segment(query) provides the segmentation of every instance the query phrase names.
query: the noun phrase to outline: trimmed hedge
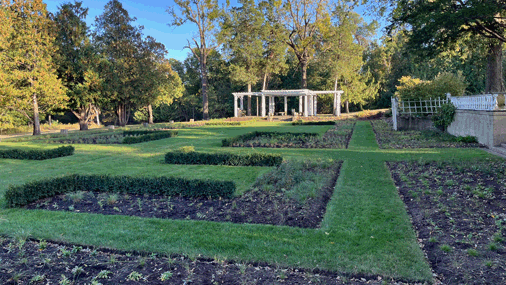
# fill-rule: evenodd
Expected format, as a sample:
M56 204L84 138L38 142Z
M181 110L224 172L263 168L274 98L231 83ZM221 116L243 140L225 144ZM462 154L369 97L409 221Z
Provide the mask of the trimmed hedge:
M221 121L215 122L210 121L205 123L206 126L238 126L242 125L242 123L238 121L236 122L225 121Z
M31 182L18 186L9 186L5 196L8 207L20 207L44 198L52 197L61 194L78 191L87 191L140 194L179 196L193 198L202 197L221 198L231 198L236 189L235 183L231 181L220 181L189 179L170 177L142 177L120 176L96 175L82 175L75 174L71 175Z
M175 136L177 136L178 132L176 131L155 131L157 132L150 131L146 131L150 133L146 134L137 136L127 137L125 137L122 142L124 144L132 144L161 139L168 138ZM130 131L128 132L132 132L134 131ZM140 131L138 132L142 132L144 131Z
M48 150L26 150L16 149L4 150L0 150L0 158L15 159L38 160L42 160L56 158L60 157L73 155L75 150L73 146L62 146L57 148Z
M260 136L263 136L271 138L276 136L285 135L291 135L302 138L302 139L314 137L318 137L320 135L317 133L301 133L279 132L262 132L256 131L234 137L225 139L222 140L222 146L224 147L228 147L233 145L234 143L247 141Z
M165 162L169 164L190 164L213 165L249 166L279 166L282 162L283 158L279 155L267 154L262 154L258 153L245 155L240 155L228 153L205 153L192 151L190 152L170 152L165 155Z
M300 120L292 122L292 125L336 125L336 122L334 121L307 121Z

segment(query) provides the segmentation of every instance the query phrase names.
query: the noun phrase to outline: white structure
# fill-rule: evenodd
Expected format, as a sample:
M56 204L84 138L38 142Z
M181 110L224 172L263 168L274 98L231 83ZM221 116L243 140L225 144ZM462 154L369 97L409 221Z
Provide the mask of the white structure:
M333 115L340 116L340 110L341 94L345 92L340 90L330 91L314 91L307 89L302 89L298 90L264 90L260 92L238 92L232 93L234 97L234 116L238 117L239 110L243 110L243 100L244 96L261 96L261 116L265 118L266 114L265 97L268 96L268 114L273 115L275 114L275 97L284 97L284 114L288 115L287 97L299 97L299 113L304 115L304 117L313 116L317 116L317 96L320 94L334 94L333 107ZM238 105L238 100L240 100L240 109Z

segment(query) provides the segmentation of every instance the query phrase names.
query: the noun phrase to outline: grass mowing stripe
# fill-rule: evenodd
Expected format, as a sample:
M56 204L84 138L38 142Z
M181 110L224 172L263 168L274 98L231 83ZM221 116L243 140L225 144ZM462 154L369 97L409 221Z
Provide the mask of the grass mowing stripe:
M343 165L334 195L328 205L326 214L322 223L322 229L337 235L336 246L342 246L342 254L346 256L349 261L342 265L347 269L358 273L370 273L414 280L431 281L431 271L416 241L416 237L403 204L400 198L383 161L371 159L347 160ZM373 149L374 144L370 142L372 130L366 125L361 122L356 126L350 146L353 150L365 146Z

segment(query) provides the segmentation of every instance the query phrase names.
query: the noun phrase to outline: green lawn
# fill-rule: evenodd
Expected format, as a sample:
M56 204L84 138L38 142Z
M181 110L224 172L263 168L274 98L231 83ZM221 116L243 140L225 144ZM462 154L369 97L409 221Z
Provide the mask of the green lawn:
M255 131L306 132L323 133L332 126L293 126L289 123L275 123L257 122L241 126L228 127L212 126L179 130L178 137L132 145L75 145L77 152L72 156L42 161L0 160L0 198L10 184L19 184L43 178L73 173L99 173L147 176L173 176L232 180L236 182L239 195L248 189L259 175L270 169L265 167L247 167L180 165L168 165L163 163L163 157L166 152L182 146L193 145L197 151L215 152L226 151L238 153L264 152L281 154L285 159L330 158L344 161L336 187L320 229L305 229L280 226L222 223L202 221L150 219L122 216L110 216L76 213L0 208L0 235L28 235L34 238L60 241L126 250L134 250L170 254L179 254L245 261L260 261L283 266L323 269L351 274L358 273L416 281L430 281L432 277L431 271L418 245L406 211L385 165L384 160L469 160L491 157L485 151L477 149L437 149L379 150L369 122L359 121L356 125L349 148L344 150L315 149L221 148L221 139ZM43 147L50 148L57 145L43 145L33 142L1 142L0 148L22 147L27 148Z

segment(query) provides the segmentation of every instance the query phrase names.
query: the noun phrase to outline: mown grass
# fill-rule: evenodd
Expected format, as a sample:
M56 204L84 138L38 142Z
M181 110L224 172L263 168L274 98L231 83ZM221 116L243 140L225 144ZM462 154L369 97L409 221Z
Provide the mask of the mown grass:
M405 280L428 281L432 279L431 271L418 245L403 204L399 197L384 163L385 160L470 160L491 157L488 153L478 149L437 149L379 150L369 122L358 122L348 149L314 149L222 148L220 140L253 131L306 132L324 133L330 126L293 126L289 123L276 123L256 122L243 126L231 127L215 126L181 129L178 137L132 145L76 145L75 155L46 161L30 161L0 160L0 195L3 196L8 184L20 184L28 181L71 173L92 174L102 173L120 175L156 176L160 175L210 179L234 180L238 186L237 196L249 189L257 177L271 169L266 167L246 167L183 165L168 165L163 163L163 154L183 146L193 145L197 151L247 153L277 153L288 159L331 159L344 161L333 198L330 203L320 229L305 229L281 226L221 223L203 221L150 219L122 216L107 216L91 214L18 209L0 209L0 235L29 235L35 238L106 247L123 250L136 250L160 253L223 258L241 261L266 262L283 266L323 269L354 274L379 275ZM31 142L1 142L0 147L16 147L35 148L48 146Z

